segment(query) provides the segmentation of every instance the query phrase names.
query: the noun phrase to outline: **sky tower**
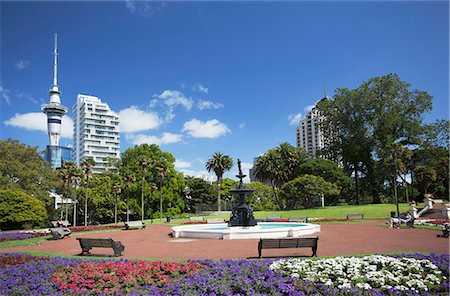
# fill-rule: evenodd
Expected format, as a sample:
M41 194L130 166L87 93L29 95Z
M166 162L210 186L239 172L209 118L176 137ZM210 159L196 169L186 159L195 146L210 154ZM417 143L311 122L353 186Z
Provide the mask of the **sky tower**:
M41 106L41 110L47 115L47 123L48 133L50 144L46 147L45 156L46 161L49 162L54 169L61 167L64 161L72 161L72 149L58 146L61 134L61 130L62 118L68 109L61 104L60 96L61 94L58 87L57 80L57 34L55 34L54 45L54 68L53 83L49 92L49 103Z
M44 104L41 109L47 116L47 121L48 133L50 142L50 146L59 146L59 141L61 133L61 124L63 115L67 112L67 108L62 105L60 98L60 93L57 82L57 54L58 56L57 47L57 34L55 34L54 45L54 67L53 84L49 92L50 99L48 104Z

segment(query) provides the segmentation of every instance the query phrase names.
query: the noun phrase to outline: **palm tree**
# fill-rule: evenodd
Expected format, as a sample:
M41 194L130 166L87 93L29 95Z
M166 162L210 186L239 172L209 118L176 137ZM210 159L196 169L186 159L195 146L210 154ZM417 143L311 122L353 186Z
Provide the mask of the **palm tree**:
M70 177L70 172L68 168L64 166L58 171L58 175L61 181L63 189L64 189L64 193L62 198L62 202L60 214L60 219L62 220L66 220L64 219L63 218L63 214L64 212L63 205L67 203L67 197L69 190L68 188L69 184ZM66 202L63 201L66 200ZM66 218L67 220L67 215Z
M161 220L163 216L162 213L162 206L163 196L162 191L163 181L166 175L168 174L169 170L169 169L166 162L162 161L157 165L156 170L157 170L160 177L160 218Z
M224 172L228 171L232 168L233 164L233 160L230 156L222 154L221 152L215 152L212 156L207 162L205 166L208 171L209 172L214 171L217 177L217 194L218 210L220 213L221 209L221 197L220 195L221 183Z
M131 183L135 181L135 180L134 176L130 173L126 173L124 177L124 180L127 186L127 190L126 205L126 219L128 223L129 221L129 197L130 187Z
M142 171L142 177L141 196L141 220L143 223L144 219L144 186L145 176L147 169L150 165L151 163L149 159L145 156L141 155L138 159L138 165L141 167Z
M84 160L81 165L86 177L86 188L85 203L85 212L84 214L85 216L84 226L87 226L87 222L88 202L88 197L89 179L90 175L91 177L92 172L91 168L96 164L94 160L90 158L85 160Z
M72 175L72 185L75 189L74 192L74 198L73 203L74 207L73 212L73 226L76 226L77 216L77 190L78 186L82 179L83 172L78 168L76 168L76 169Z
M115 195L114 216L115 214L115 224L117 224L117 212L118 196L121 192L121 184L118 182L116 182L113 187L113 192Z

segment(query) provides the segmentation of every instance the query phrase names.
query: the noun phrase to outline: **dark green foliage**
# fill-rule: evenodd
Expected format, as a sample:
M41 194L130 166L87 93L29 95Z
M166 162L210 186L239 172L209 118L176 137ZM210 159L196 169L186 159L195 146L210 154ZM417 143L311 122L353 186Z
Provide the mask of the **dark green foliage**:
M255 190L251 195L247 195L246 198L247 204L252 207L257 211L264 211L277 210L278 208L274 197L274 193L273 188L263 183L259 182L252 182L245 185L247 187L251 189Z
M24 192L20 190L0 190L0 223L2 230L9 229L13 229L28 228L36 226L46 226L47 213L43 202L36 198L28 195Z
M50 216L54 213L54 202L48 193L52 188L57 187L58 182L56 172L51 169L50 165L43 160L37 151L37 147L34 147L23 144L16 140L12 139L0 140L0 189L6 189L21 190L34 197L44 202L46 208Z
M213 185L206 181L200 178L190 177L185 177L186 187L186 210L191 213L195 212L195 206L199 204L206 205L210 205L215 204L216 198L216 191Z
M231 157L220 152L215 152L211 157L206 163L205 166L208 172L214 171L217 178L217 206L219 213L221 210L221 189L223 174L231 169L233 165L233 160Z
M184 199L184 193L185 185L183 175L175 170L174 165L175 159L171 153L161 151L158 145L143 144L126 150L122 155L122 164L119 168L120 175L124 178L128 176L135 181L126 182L124 197L129 199L130 210L134 213L141 214L141 197L143 192L144 204L144 218L146 219L159 216L159 214L155 215L154 213L159 213L162 188L162 205L163 214L176 215L185 210ZM145 159L149 162L144 172L142 168L139 164L139 159Z
M287 210L297 209L299 205L303 206L305 209L310 208L315 204L319 204L322 195L339 195L339 190L336 184L325 181L322 177L306 174L298 177L293 180L286 183L280 192L280 196L285 200Z
M297 148L287 143L283 143L276 147L271 149L263 155L256 158L254 169L255 176L260 181L269 184L274 188L275 196L275 200L279 209L284 209L285 205L283 199L279 198L278 193L283 184L295 178L299 175L299 167L309 158L306 152L301 148Z

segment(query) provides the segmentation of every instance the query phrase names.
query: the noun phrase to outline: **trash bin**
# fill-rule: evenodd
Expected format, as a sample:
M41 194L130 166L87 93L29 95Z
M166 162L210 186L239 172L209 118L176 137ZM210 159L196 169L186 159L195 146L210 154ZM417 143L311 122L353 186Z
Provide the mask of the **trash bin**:
M166 223L170 223L171 219L171 217L170 216L166 216Z
M396 216L396 212L395 211L391 211L390 213L390 217L393 218L397 217Z

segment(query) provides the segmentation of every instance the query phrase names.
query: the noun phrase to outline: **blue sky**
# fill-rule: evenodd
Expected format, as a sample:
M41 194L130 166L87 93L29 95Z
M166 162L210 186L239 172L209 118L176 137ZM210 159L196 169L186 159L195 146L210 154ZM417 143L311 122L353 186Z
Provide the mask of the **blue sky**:
M53 34L57 32L59 56L58 78L62 103L71 110L78 93L98 96L121 116L121 151L144 142L160 144L162 150L170 152L177 158L177 169L194 174L203 173L205 161L217 150L242 161L244 169L250 167L254 157L283 142L295 143L296 120L305 115L308 108L324 96L324 80L328 96L332 96L337 87L354 88L372 77L395 72L415 88L427 91L433 96L433 111L426 115L426 122L449 118L449 6L447 1L351 2L137 2L132 1L96 2L2 2L1 7L1 74L0 79L1 139L12 137L24 143L44 149L48 142L45 117L40 112L40 104L48 101L48 91L52 82L52 64ZM62 146L71 144L71 111L65 119Z

